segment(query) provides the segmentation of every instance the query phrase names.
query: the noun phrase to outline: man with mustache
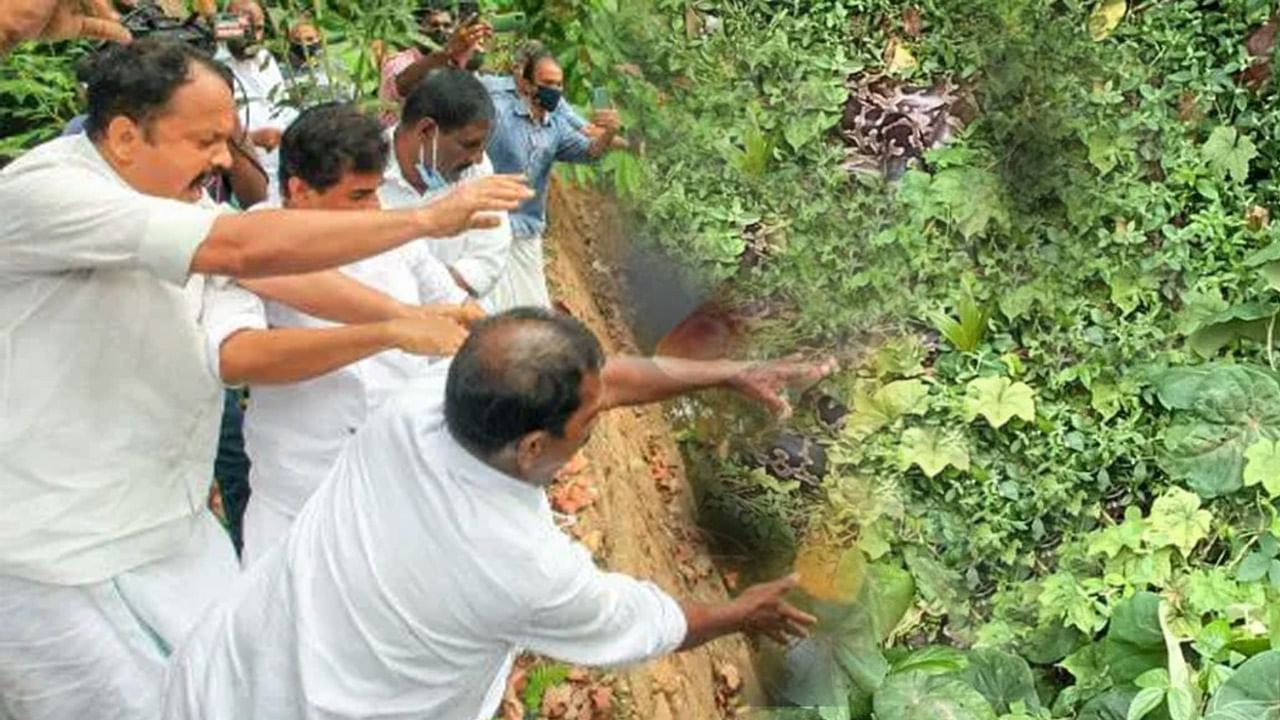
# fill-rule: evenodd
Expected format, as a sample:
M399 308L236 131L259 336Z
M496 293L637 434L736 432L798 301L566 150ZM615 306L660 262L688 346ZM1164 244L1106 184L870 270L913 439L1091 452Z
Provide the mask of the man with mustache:
M144 40L105 51L88 87L87 134L60 138L37 147L0 171L0 346L0 715L35 720L154 719L164 657L238 571L230 541L205 507L222 407L222 387L210 370L204 344L205 289L222 281L207 276L255 277L321 271L388 251L422 236L446 236L497 221L484 213L509 210L531 193L515 180L499 176L469 183L429 206L402 211L266 211L249 214L222 213L204 197L203 180L231 163L227 144L235 128L233 97L216 62L186 45Z
M493 169L485 153L495 110L483 83L470 73L455 67L433 70L414 88L405 101L399 122L387 131L391 151L379 195L385 208L411 208L429 203L456 183L493 175ZM505 216L500 226L492 229L473 230L446 240L436 239L427 243L428 249L447 266L458 286L488 310L506 309L491 305L490 297L504 281L510 258L510 229Z

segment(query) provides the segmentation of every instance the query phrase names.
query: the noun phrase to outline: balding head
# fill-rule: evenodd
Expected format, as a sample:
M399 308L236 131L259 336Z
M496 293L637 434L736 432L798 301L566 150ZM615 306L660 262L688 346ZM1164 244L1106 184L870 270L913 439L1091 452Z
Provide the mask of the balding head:
M447 383L445 411L447 426L456 440L482 459L492 462L505 454L511 470L532 482L543 482L570 457L585 440L599 405L599 374L605 358L597 338L574 318L535 308L519 308L486 319L472 327L469 338L452 362Z

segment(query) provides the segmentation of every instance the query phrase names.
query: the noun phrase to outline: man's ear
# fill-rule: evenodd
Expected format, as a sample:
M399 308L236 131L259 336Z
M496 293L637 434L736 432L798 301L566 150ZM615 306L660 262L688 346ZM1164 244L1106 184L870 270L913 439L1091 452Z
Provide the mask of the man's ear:
M527 434L520 438L516 445L516 463L522 475L528 475L535 467L545 452L549 438L547 431L539 430Z
M309 185L296 176L292 176L287 179L285 197L290 200L304 200L308 199L312 191Z
M134 158L135 149L140 142L145 142L144 131L134 120L123 115L117 115L108 124L103 133L103 143L114 158L128 165Z

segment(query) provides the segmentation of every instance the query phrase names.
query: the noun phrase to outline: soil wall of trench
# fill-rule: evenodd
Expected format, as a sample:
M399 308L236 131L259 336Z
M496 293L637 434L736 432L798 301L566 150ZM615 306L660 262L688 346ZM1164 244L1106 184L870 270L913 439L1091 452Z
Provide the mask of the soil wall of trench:
M711 602L727 598L725 579L713 563L695 520L695 502L682 460L661 406L617 410L603 417L584 453L587 465L552 491L577 510L571 532L592 549L603 567L653 581L677 597ZM606 195L556 182L551 191L547 240L548 275L553 297L596 332L608 353L637 353L637 342L619 303L618 273L609 258L625 240L616 207ZM698 649L618 672L616 687L620 701L614 717L660 720L709 720L736 716L760 699L746 639L730 636Z

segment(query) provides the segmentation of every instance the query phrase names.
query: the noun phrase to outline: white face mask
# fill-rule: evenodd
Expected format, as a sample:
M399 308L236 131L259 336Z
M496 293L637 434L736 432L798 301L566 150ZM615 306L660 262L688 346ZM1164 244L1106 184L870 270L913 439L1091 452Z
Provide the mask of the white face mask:
M437 190L445 187L449 184L438 171L436 164L439 131L438 126L432 136L432 142L431 165L428 169L425 159L425 143L421 144L417 166L417 171L428 191Z

